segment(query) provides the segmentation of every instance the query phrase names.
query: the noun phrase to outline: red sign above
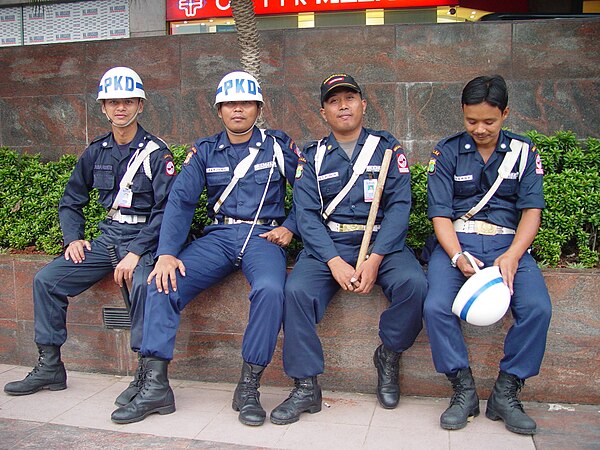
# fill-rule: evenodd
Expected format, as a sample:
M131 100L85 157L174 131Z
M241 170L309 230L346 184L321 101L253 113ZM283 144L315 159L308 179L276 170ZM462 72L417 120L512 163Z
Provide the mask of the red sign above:
M383 9L443 6L448 4L448 0L255 0L255 15L293 14L307 12L341 11L348 10ZM167 21L202 19L217 17L232 17L229 0L167 0L166 9Z

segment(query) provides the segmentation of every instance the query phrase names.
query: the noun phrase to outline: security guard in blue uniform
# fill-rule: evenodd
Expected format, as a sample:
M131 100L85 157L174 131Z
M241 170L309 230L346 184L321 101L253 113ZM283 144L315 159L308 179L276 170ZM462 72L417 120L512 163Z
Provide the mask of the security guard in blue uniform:
M293 213L286 219L284 208L286 179L293 183L299 152L294 142L284 132L260 129L255 126L263 103L262 91L256 79L246 72L232 72L224 77L218 85L215 103L225 128L224 132L197 140L189 153L171 193L160 235L156 268L150 275L145 318L144 339L141 351L147 366L154 368L144 380L145 388L131 403L115 411L111 419L117 423L129 423L141 420L151 413L167 414L175 410L174 397L167 378L167 364L172 359L181 310L198 294L238 269L242 270L251 285L249 318L242 345L243 364L241 377L234 394L232 409L240 411L239 420L246 425L257 426L264 422L266 414L260 403L258 388L263 371L272 359L282 321L286 267L285 247L296 231ZM208 212L213 224L206 227L202 237L185 246L186 238L199 197L205 186L208 194Z
M379 332L383 344L375 350L374 361L378 374L377 397L383 408L395 408L399 400L398 372L400 354L413 344L422 327L422 306L427 287L425 276L413 253L405 244L411 205L410 171L406 157L398 141L389 132L366 129L362 127L366 106L359 85L348 74L334 74L321 84L321 115L331 128L331 134L320 141L309 143L303 152L306 162L299 162L294 189L294 200L299 231L305 245L286 284L283 360L286 373L294 379L295 387L288 398L271 412L270 419L274 424L294 423L303 412L315 413L321 410L322 396L316 377L324 371L323 352L316 328L334 294L340 289L361 294L368 294L377 282L391 305L381 314ZM370 256L355 270L362 239L385 149L393 149L393 154L371 243Z
M462 94L462 106L466 131L442 140L435 148L429 162L428 191L428 213L433 222L436 237L439 243L432 252L428 268L429 291L424 306L424 315L435 367L438 372L446 374L455 392L449 407L441 416L441 426L446 429L460 429L467 425L468 418L479 414L479 401L469 363L467 349L461 330L460 319L451 312L453 300L466 278L474 274L474 270L463 253L469 252L480 266L498 265L504 281L512 295L510 309L515 320L506 337L499 375L487 404L486 416L493 420L503 419L508 430L523 434L535 434L537 425L525 412L517 397L525 379L538 374L544 353L551 312L551 303L543 277L534 259L527 251L534 239L540 225L541 211L545 205L542 188L543 170L539 154L529 139L501 129L509 112L507 87L502 76L476 77L466 85ZM467 214L484 196L497 179L500 165L515 145L520 156L488 202L471 218Z
M35 339L39 352L39 363L24 380L6 384L4 391L12 395L27 395L42 389L61 390L66 388L66 372L61 359L60 348L67 338L66 319L68 298L80 294L113 270L109 247L114 246L117 257L120 261L114 270L114 281L121 286L127 281L131 281L131 349L137 352L141 348L146 284L146 280L153 267L153 253L157 247L159 231L168 194L175 177L175 168L171 154L164 142L146 131L138 124L137 117L143 111L145 94L141 79L134 70L124 67L115 67L106 72L100 81L97 100L101 103L103 112L111 124L112 131L95 139L83 153L70 177L59 205L59 216L65 247L64 255L55 259L36 274L33 284ZM83 209L89 202L91 189L97 189L100 203L109 211L107 218L99 224L101 235L90 243L84 236L85 221ZM116 404L127 404L139 389L139 376L142 370L139 364L134 379L130 385L116 400ZM122 182L127 176L129 183Z

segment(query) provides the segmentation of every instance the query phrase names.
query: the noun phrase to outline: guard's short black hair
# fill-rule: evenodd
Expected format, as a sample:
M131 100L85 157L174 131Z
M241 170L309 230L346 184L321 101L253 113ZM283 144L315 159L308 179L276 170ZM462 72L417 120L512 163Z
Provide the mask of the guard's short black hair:
M473 105L485 102L497 107L503 112L506 108L508 103L508 91L506 83L503 77L499 75L483 76L475 78L467 83L462 92L461 105Z

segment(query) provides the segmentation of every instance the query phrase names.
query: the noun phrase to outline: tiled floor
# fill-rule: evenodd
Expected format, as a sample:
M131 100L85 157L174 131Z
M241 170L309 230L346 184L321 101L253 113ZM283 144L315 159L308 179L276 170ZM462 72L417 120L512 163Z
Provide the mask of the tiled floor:
M600 449L600 405L558 405L530 403L525 406L538 423L539 431L535 437L521 436L507 431L501 421L493 422L484 417L485 401L481 406L482 414L463 430L449 432L439 428L439 416L447 405L448 399L404 397L396 410L385 410L378 406L374 395L324 391L324 409L316 415L304 414L298 423L279 427L267 421L261 428L241 425L230 405L235 385L171 380L176 396L177 410L174 414L161 416L155 414L136 424L118 425L110 421L114 398L126 387L129 379L109 375L69 372L68 389L56 392L42 391L30 396L12 397L0 393L0 449L43 448L47 449L192 448L236 449L243 448L315 449L483 449L487 450L504 449ZM261 388L262 405L269 411L288 396L288 389L265 386ZM0 365L0 385L23 378L31 368L17 366Z

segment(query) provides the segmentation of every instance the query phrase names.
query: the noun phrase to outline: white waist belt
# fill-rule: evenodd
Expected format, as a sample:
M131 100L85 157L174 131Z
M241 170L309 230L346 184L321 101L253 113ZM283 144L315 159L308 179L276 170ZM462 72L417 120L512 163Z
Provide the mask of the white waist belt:
M326 224L328 228L332 231L337 232L344 232L365 231L367 226L363 224L343 224L332 221L328 221ZM373 232L377 232L382 227L379 225L374 225Z
M214 219L212 223L214 225L222 224L229 225L245 223L250 225L254 223L254 220L248 220L236 219L229 217L225 217L221 219ZM278 224L276 220L263 219L259 219L256 221L256 225L264 225L277 226Z
M458 219L453 222L454 228L456 232L469 233L473 233L483 235L511 234L515 234L515 230L510 228L499 226L483 221L474 221L470 220L465 222L464 220Z
M112 216L112 220L117 221L120 223L127 223L131 224L144 223L148 220L146 216L136 215L125 215L120 213L122 212L118 211Z

